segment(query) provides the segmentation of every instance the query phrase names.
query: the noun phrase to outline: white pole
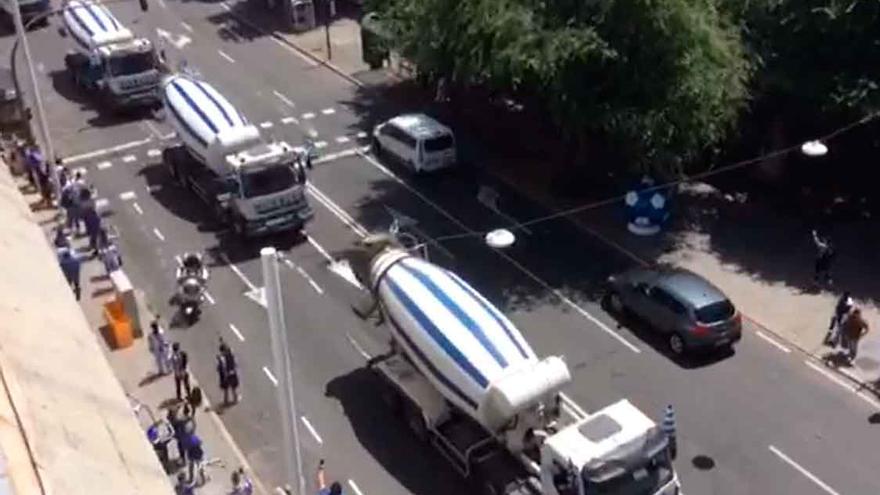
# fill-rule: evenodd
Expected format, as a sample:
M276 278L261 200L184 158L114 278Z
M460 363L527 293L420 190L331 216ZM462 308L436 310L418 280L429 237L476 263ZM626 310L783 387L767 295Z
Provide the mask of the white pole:
M6 0L8 7L12 13L15 26L21 44L24 51L26 65L27 65L31 82L33 95L43 140L44 150L44 157L47 163L47 170L50 171L56 192L60 196L60 182L57 169L54 162L55 156L42 101L31 57L25 29L23 23L18 2L15 0ZM15 63L14 59L11 63Z
M277 256L275 248L267 246L260 251L263 271L265 298L269 319L271 340L275 372L278 380L277 395L282 422L285 471L289 483L294 476L296 476L300 494L305 494L305 487L294 397L291 362L284 316Z

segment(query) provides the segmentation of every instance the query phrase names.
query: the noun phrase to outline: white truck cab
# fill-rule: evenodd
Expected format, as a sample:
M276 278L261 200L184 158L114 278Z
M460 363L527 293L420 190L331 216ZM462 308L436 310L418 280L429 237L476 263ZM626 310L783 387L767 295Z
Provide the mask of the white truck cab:
M543 493L553 495L630 494L659 495L674 495L678 493L678 481L670 459L667 439L654 422L627 400L621 400L549 436L544 442L541 449L541 473Z
M76 50L68 53L65 58L65 64L77 86L96 95L101 103L114 108L120 108L157 105L160 101L159 87L161 77L160 64L153 45L147 38L136 38L133 33L119 22L104 5L81 0L68 0L64 5L63 13L64 27L70 34L76 46Z

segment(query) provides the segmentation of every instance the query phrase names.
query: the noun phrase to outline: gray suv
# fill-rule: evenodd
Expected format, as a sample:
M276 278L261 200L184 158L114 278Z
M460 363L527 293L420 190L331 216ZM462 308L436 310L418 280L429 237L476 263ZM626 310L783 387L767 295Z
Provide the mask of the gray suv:
M732 346L742 338L741 316L729 299L716 287L698 275L686 270L665 270L637 268L609 277L606 302L617 315L629 313L648 323L655 330L664 334L670 350L677 355L689 350L701 349L706 350Z

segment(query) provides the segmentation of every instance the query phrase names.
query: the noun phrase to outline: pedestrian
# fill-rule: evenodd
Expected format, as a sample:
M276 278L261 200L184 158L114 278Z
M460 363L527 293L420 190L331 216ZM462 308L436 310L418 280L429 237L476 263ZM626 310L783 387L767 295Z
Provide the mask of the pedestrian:
M843 339L844 346L848 355L848 359L851 363L857 357L858 345L861 338L868 333L869 327L867 323L864 319L860 308L854 308L845 318L841 326L841 335Z
M226 388L224 390L224 403L229 404L228 392L232 392L232 402L236 403L241 400L241 396L238 391L239 385L239 379L236 359L229 346L221 339L219 349L219 356L224 367Z
M240 467L231 474L232 491L230 495L253 495L253 484L249 477L246 474L243 467Z
M187 399L191 395L190 378L188 364L188 354L180 348L180 344L175 342L172 346L172 354L171 359L175 382L176 395L177 401L182 401L184 397L181 393L185 390Z
M163 376L169 373L170 369L169 354L169 342L164 330L160 326L157 320L150 322L151 332L148 337L148 347L155 360L158 376Z
M194 487L192 483L187 481L187 480L183 472L177 474L175 488L175 495L195 495Z
M186 464L186 455L187 451L186 446L187 439L186 430L186 420L179 415L177 407L172 407L168 409L167 415L167 419L171 426L173 431L173 435L176 442L178 455L178 464L182 466Z
M193 483L196 481L196 475L199 475L199 485L204 484L206 479L204 466L205 454L202 441L196 433L193 432L188 435L188 449L187 453L188 467L188 480Z
M324 469L324 459L320 459L317 474L318 495L342 495L342 488L340 482L333 482L328 486L326 483Z
M53 189L50 178L48 167L45 163L41 163L37 169L37 177L39 182L39 186L42 201L46 208L52 207Z
M672 405L667 405L665 409L663 419L661 423L661 430L666 436L668 440L670 458L674 460L677 455L676 417Z
M191 393L188 399L188 404L192 411L193 419L195 418L195 413L198 409L203 403L203 394L201 388L197 385L192 387Z
M848 290L841 295L836 304L824 342L827 346L836 347L840 339L840 327L843 320L847 316L854 306L854 302Z
M98 238L99 252L100 258L105 268L105 270L108 276L112 272L120 269L123 263L122 260L117 243L107 234L107 229L102 227L100 230Z
M65 277L72 289L77 300L80 300L81 293L80 276L81 262L71 248L58 248L58 255L60 267Z
M94 201L88 200L81 205L80 214L85 226L89 241L89 247L92 256L97 256L98 252L99 244L98 240L102 229L102 221L96 209Z
M223 401L224 405L229 403L228 395L229 387L227 376L225 359L222 352L217 354L216 359L216 369L218 376L218 384L223 393Z
M831 274L832 263L836 255L833 245L829 237L821 235L814 229L812 232L813 240L817 250L817 255L814 267L814 282L818 287L822 284L831 285L833 282Z
M55 164L59 182L59 186L62 190L70 181L70 177L68 169L62 164L62 158L56 158Z

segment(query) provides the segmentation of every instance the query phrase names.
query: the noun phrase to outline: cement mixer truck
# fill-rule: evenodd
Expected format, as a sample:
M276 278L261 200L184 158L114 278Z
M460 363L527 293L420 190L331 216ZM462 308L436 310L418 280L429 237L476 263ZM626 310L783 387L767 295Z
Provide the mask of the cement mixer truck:
M240 236L249 237L291 230L301 230L314 214L305 196L306 176L300 157L303 151L282 142L264 140L257 129L215 88L191 75L176 74L167 77L163 82L162 92L167 119L175 130L180 143L163 149L163 161L171 176L182 186L191 190Z
M64 26L63 32L70 34L77 48L65 55L65 65L77 87L97 97L99 104L114 109L157 105L160 101L159 86L161 78L159 62L153 45L148 39L135 37L131 31L120 23L106 7L98 3L80 0L68 0L64 5L62 15Z
M390 333L390 351L369 360L369 367L378 373L384 385L383 397L419 438L434 446L461 474L472 479L487 494L588 495L592 494L667 495L679 494L679 481L671 462L667 437L649 417L625 399L588 415L561 392L572 378L562 357L539 358L515 326L500 311L459 276L410 253L384 236L373 236L363 241L365 255L356 272L374 296L370 311L358 311L364 317L376 310Z

